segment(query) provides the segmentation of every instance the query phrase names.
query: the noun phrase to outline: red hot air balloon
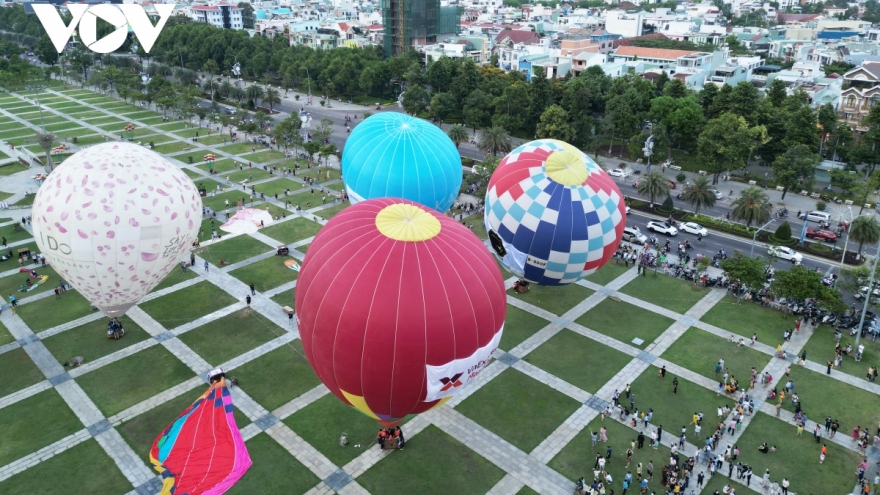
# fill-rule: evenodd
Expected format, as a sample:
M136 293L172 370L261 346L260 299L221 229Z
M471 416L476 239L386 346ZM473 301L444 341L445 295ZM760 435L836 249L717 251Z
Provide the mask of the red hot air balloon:
M429 208L407 200L384 198L365 201L349 207L332 218L314 238L298 278L295 305L300 334L307 359L323 383L340 399L388 427L399 424L406 415L424 412L446 401L476 377L489 362L500 340L506 313L506 295L500 269L482 242L468 228Z

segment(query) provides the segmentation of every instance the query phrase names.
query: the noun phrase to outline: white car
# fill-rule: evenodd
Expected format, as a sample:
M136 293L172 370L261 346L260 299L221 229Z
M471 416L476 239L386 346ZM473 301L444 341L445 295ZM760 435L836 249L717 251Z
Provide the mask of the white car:
M625 241L641 245L645 245L648 240L646 236L640 232L640 230L636 227L626 227L623 232L622 239Z
M679 229L683 232L692 234L697 235L701 235L704 237L708 235L708 230L700 225L694 222L689 222L680 224Z
M632 171L628 169L623 169L615 168L609 172L609 175L613 177L624 178L628 177L628 176L632 175Z
M647 223L647 228L652 231L664 234L668 236L673 236L677 235L678 231L676 228L663 222L653 221Z
M772 256L777 257L784 260L790 261L795 264L801 264L803 256L799 253L788 247L782 246L771 246L768 250L768 254Z
M628 205L626 206L625 207L625 214L628 215L630 213L631 209Z
M711 193L715 196L716 200L721 200L723 197L723 195L719 190L712 188L708 190Z

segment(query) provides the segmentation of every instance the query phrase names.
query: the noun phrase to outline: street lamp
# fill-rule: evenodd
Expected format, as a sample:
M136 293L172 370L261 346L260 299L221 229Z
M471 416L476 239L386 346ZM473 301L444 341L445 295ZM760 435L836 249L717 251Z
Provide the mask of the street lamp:
M43 117L42 109L39 98L39 92L47 87L44 85L30 85L26 86L26 90L33 91L36 93L37 102L41 120L41 125L42 133L46 135L46 132Z
M847 248L848 244L848 240L849 236L847 231L847 234L840 263L839 273L842 272L843 267ZM852 207L848 205L848 209L850 214L850 220L849 224L851 225L853 221L853 214Z
M757 230L756 231L753 236L753 240L751 246L750 257L754 257L754 250L756 239L757 234L776 220L773 218L763 226L761 227Z

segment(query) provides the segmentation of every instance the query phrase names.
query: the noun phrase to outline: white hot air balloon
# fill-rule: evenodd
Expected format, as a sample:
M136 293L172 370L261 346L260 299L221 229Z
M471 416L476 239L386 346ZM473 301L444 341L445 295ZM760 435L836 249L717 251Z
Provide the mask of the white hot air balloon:
M121 315L142 298L184 259L199 229L201 217L201 199L191 179L178 168L156 153L130 143L105 143L90 147L71 156L53 171L37 193L33 204L32 221L34 236L41 252L61 276L91 303L112 318Z

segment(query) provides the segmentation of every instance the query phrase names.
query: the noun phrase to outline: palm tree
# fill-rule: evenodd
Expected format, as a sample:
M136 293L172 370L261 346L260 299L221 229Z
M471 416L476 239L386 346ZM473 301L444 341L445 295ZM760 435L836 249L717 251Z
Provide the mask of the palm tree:
M695 213L698 214L702 207L712 208L716 201L716 197L712 189L710 179L706 176L697 176L693 183L685 186L681 196L684 200L690 203L695 209Z
M469 138L468 133L466 129L463 125L459 124L453 124L447 133L449 137L458 148L462 142L467 142Z
M245 91L241 88L237 86L232 86L232 87L229 93L229 97L233 99L237 102L240 107L242 101L246 96Z
M637 191L644 196L649 197L652 205L656 202L656 198L665 196L669 194L669 181L661 171L653 170L640 179L637 185Z
M733 201L733 208L731 212L731 217L736 220L745 222L748 228L752 223L759 224L766 223L770 218L772 208L767 195L763 190L755 186L751 186L741 191L740 197Z
M231 91L233 86L232 86L228 80L227 81L223 81L220 85L219 90L218 90L221 96L225 98L229 97Z
M874 217L870 216L859 216L852 221L848 234L852 240L859 242L859 251L861 254L862 248L864 243L874 243L880 240L880 225Z
M270 87L266 89L265 94L262 99L262 101L264 104L269 106L269 111L272 112L273 106L281 103L281 98L278 90L274 88Z
M246 98L252 101L256 110L258 104L258 100L261 100L264 96L265 92L263 88L255 84L254 84L246 88L245 92Z
M50 133L37 133L37 138L40 145L43 149L46 155L46 163L45 168L47 174L52 172L54 165L51 156L51 152L55 139L54 134Z
M480 136L478 146L480 150L487 153L491 153L492 156L496 156L498 152L508 153L512 148L512 143L511 138L507 131L502 127L498 126L494 126L490 128L482 130Z
M220 84L216 81L211 78L209 78L204 81L203 90L209 92L211 96L211 100L214 101L215 93L219 90Z

